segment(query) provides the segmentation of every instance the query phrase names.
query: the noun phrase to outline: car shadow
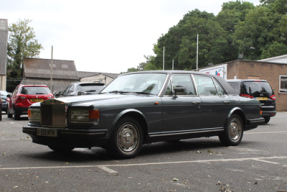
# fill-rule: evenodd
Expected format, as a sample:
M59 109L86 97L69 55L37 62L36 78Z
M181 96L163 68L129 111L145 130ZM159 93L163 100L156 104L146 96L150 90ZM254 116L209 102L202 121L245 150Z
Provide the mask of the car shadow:
M142 149L140 153L137 157L145 157L163 155L167 155L182 152L205 153L216 153L216 148L220 148L224 147L216 137L212 138L207 139L203 138L191 139L187 139L175 142L159 142L148 144L143 145ZM36 153L25 154L26 158L38 159L42 161L47 161L51 162L53 161L66 163L67 162L79 163L98 162L102 162L106 163L110 161L114 162L116 160L109 156L105 149L98 147L94 147L91 149L87 149L77 148L70 152L66 153L59 153L52 151ZM244 146L250 144L242 142L239 146ZM123 161L130 161L133 159L120 160Z

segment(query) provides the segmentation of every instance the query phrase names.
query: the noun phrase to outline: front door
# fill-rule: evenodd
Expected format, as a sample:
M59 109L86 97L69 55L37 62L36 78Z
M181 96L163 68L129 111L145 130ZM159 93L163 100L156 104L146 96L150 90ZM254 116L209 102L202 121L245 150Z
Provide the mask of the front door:
M163 128L162 133L182 133L191 131L192 129L196 129L200 127L201 119L200 111L201 99L196 94L191 76L188 74L175 74L172 75L166 91L162 98L163 104ZM173 92L174 88L179 88L176 94L176 97L174 97Z

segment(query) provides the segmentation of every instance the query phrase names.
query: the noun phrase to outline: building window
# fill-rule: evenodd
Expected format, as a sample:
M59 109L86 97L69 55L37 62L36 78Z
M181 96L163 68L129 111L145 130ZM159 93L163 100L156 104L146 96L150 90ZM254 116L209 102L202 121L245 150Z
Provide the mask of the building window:
M287 93L287 76L285 75L280 75L279 78L279 91L282 92Z

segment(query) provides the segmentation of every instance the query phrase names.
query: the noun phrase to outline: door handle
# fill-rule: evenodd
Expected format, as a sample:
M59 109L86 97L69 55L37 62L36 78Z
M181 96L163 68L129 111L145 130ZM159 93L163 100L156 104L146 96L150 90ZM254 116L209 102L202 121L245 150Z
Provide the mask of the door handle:
M230 104L230 101L224 101L224 104Z
M193 104L197 105L201 103L199 102L192 102L192 104Z

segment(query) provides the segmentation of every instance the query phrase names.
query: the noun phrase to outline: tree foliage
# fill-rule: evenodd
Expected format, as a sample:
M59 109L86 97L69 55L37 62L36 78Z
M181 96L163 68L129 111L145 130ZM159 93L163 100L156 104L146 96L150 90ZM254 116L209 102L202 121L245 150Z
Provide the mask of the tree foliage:
M197 34L199 34L199 51L198 56L199 68L207 66L210 63L218 64L237 59L239 53L244 53L244 59L255 60L287 54L287 0L260 0L261 5L255 6L251 3L237 0L223 3L222 8L218 15L214 16L212 13L202 12L196 9L185 14L182 20L176 25L170 28L168 32L159 38L153 49L155 56L146 57L144 70L149 70L162 69L163 61L163 47L165 47L165 69L171 69L171 63L174 58L175 69L182 70L190 70L195 69L196 61Z
M24 20L20 20L16 23L13 23L9 28L9 38L7 48L7 90L11 92L19 83L22 79L22 70L23 58L32 58L36 57L40 54L40 50L43 49L42 45L38 43L38 41L34 38L36 37L33 28L28 25L32 20L25 19Z

